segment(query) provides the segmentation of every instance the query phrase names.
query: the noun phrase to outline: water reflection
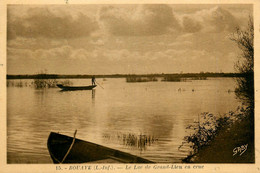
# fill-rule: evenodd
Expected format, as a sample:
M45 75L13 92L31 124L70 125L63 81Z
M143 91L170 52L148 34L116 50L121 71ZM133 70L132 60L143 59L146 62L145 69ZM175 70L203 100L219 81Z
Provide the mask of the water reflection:
M36 158L38 163L49 163L49 154L46 145L46 141L50 131L59 132L63 134L71 136L76 128L78 131L77 137L81 139L140 156L152 161L159 162L177 163L188 154L187 151L179 151L178 148L182 143L187 125L193 122L201 112L210 112L216 115L228 112L237 108L240 104L235 98L234 92L229 92L227 90L233 91L235 84L232 79L220 79L186 82L177 82L126 83L124 79L110 79L103 82L104 89L98 87L91 91L80 91L62 92L57 88L52 88L37 90L32 87L8 87L7 96L7 126L8 140L7 138L8 163L17 163L17 159L26 158L21 161L22 163L31 162ZM88 85L89 79L72 80L75 85ZM180 87L182 92L177 91ZM41 157L45 154L45 158Z
M62 93L63 92L91 92L88 90L61 90L57 91ZM93 101L95 98L95 91L96 93L95 89L93 89L91 90L92 96L91 94Z
M92 89L92 98L94 101L95 97L95 89Z

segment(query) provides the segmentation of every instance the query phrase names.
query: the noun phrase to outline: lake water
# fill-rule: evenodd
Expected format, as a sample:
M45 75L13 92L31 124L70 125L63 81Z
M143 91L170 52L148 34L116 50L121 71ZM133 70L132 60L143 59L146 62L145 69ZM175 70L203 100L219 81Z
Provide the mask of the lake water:
M146 158L155 162L166 163L178 163L189 154L189 148L184 148L180 150L177 148L182 144L184 136L189 134L186 127L198 119L198 115L203 112L210 112L217 116L235 110L241 103L236 99L234 91L236 83L233 78L213 78L206 80L195 80L187 82L161 82L127 83L124 78L115 79L109 78L105 80L97 78L97 81L104 89L98 86L92 91L74 91L60 92L60 88L38 89L31 87L7 87L7 159L8 163L52 163L47 148L47 141L49 133L52 131L71 136L77 128L77 133L76 137L85 140L113 148ZM74 85L90 85L90 79L71 79ZM145 145L139 142L144 135L149 140ZM22 80L29 83L32 80Z

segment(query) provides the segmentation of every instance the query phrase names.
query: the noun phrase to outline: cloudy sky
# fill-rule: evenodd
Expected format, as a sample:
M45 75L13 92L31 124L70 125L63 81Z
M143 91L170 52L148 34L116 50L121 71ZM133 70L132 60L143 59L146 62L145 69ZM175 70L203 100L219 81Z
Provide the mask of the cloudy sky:
M153 5L148 5L34 5L9 5L7 9L7 74L34 74L44 70L49 73L62 74L99 74L160 73L215 72L234 72L234 64L240 51L234 42L230 41L229 37L235 30L236 26L243 27L247 25L248 18L253 12L251 5Z

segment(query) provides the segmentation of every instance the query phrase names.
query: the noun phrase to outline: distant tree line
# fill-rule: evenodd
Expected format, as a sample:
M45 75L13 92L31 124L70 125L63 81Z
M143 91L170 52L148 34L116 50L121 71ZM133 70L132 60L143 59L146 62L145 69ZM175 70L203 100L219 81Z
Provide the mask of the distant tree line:
M184 78L195 77L242 77L246 75L243 73L220 73L206 72L204 73L184 73L178 74L180 73L164 74L165 73L159 74L121 74L101 75L95 75L96 78L117 78L136 77L163 77L168 76ZM62 79L85 78L90 78L94 75L68 75L48 74L36 74L34 75L7 75L7 79Z

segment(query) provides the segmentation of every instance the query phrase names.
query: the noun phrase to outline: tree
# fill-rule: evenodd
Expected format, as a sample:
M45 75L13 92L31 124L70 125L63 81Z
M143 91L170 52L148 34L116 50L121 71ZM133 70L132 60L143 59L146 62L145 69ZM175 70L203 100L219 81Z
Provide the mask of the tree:
M245 100L249 105L249 107L252 111L254 108L254 29L253 20L252 16L249 16L249 19L248 24L246 29L237 28L235 33L232 34L230 39L235 42L236 42L238 46L241 51L241 56L240 54L239 59L235 64L235 70L243 75L242 76L242 77L237 78L238 87L236 89L236 94L240 99Z

